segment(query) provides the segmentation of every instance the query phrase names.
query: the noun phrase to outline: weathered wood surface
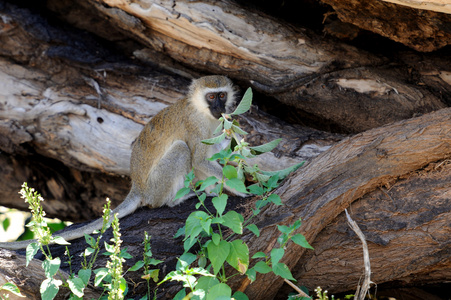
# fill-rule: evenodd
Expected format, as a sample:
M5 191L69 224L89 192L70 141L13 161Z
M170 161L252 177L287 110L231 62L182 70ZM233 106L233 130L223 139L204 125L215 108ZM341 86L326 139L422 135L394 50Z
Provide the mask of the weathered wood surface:
M418 9L425 10L430 10L438 12L446 13L447 14L451 14L451 3L447 0L382 0L384 1L402 5L402 6L406 6Z
M251 253L259 251L267 251L277 242L276 225L289 224L302 217L303 224L299 230L309 241L313 242L321 230L330 225L333 220L356 200L370 192L393 183L400 177L421 169L433 162L450 159L451 153L451 109L444 109L437 112L391 125L371 130L344 140L316 158L294 176L290 177L276 192L280 195L286 205L278 208L270 207L255 221L261 229L260 242L250 234L248 238ZM259 284L249 284L248 279L241 279L233 285L256 299L272 298L284 282L280 279L267 274L258 277ZM293 270L306 251L299 246L291 244L287 247L283 261ZM445 248L435 266L446 270L450 268L449 248L449 242L444 242L439 245ZM445 220L445 232L449 233L449 205L445 205L442 212L434 211L439 214L436 220ZM449 193L449 184L447 187L441 192L444 196ZM416 268L411 264L402 266L415 273L411 268ZM373 207L367 208L370 215ZM433 197L423 201L434 201ZM420 258L416 254L412 261ZM411 244L410 251L415 251Z
M348 210L364 232L368 243L371 265L371 280L376 283L398 281L405 285L419 286L441 282L446 278L451 278L451 258L448 253L451 249L451 228L450 224L451 216L451 169L450 160L447 159L436 163L432 163L422 170L412 172L401 177L394 183L379 187L351 204ZM327 286L329 290L344 291L353 290L363 274L363 255L357 236L352 233L347 224L344 213L342 213L322 230L313 243L314 251L307 251L305 255L294 268L296 273L295 277L304 285L312 289L318 286Z
M448 74L451 70L448 55L427 59L411 52L409 61L400 56L393 65L390 58L364 51L305 29L299 29L274 19L260 12L239 6L233 1L137 1L131 2L110 0L104 1L87 0L79 2L80 15L88 9L110 22L106 26L115 28L129 38L141 42L141 47L130 49L139 59L156 63L161 67L173 71L175 62L181 65L179 69L188 72L182 65L198 71L227 74L241 83L297 109L308 120L322 120L335 130L357 132L445 107L446 100L442 98L444 93L450 94L449 78L440 74ZM55 9L63 16L68 9L59 3ZM91 30L90 24L82 24L84 29ZM69 1L66 5L72 7L73 3ZM422 84L427 81L427 88Z
M378 0L321 0L321 2L331 5L340 20L352 24L369 31L403 44L418 51L429 52L437 50L451 44L451 32L446 28L451 22L451 4L447 1L436 0L432 1Z

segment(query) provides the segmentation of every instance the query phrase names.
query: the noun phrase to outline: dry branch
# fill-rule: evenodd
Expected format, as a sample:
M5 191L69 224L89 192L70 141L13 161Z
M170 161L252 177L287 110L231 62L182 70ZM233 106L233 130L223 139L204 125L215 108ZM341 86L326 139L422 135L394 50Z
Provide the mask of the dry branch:
M359 238L362 244L364 261L364 277L360 284L359 282L355 295L355 299L361 300L365 299L366 296L369 292L370 287L371 283L371 270L370 257L369 253L366 239L363 233L355 221L351 217L346 208L345 210L346 218L349 225Z

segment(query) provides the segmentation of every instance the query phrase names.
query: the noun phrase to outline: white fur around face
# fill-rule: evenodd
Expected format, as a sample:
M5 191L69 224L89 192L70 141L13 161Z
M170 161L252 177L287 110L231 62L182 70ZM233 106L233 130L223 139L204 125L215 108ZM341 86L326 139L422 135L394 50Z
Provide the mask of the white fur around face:
M206 94L210 93L227 92L227 101L225 107L227 112L229 112L230 107L233 103L235 96L235 92L233 88L229 85L217 88L204 88L200 90L197 90L192 93L191 101L195 108L199 111L203 113L208 117L212 119L216 119L211 113L209 108L209 104L207 102L205 98Z

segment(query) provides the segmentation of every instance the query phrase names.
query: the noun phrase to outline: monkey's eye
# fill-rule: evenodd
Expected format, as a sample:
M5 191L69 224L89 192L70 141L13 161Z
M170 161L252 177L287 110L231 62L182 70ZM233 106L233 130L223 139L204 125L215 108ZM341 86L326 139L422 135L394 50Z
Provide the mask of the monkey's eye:
M219 94L219 98L222 99L224 99L226 97L226 93L223 93L223 92Z
M211 100L214 100L215 98L215 94L211 93L209 93L208 95L207 93L207 98Z

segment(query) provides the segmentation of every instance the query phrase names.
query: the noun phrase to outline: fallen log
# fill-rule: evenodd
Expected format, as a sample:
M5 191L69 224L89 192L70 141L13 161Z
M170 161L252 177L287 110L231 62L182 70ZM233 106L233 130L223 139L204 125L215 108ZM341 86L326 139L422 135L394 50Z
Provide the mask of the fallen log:
M269 207L256 219L256 224L261 230L261 236L257 239L250 234L246 237L252 254L258 251L268 252L276 242L278 236L276 225L288 225L300 218L304 221L299 231L312 243L319 233L356 200L377 189L394 183L400 177L423 168L431 163L448 159L451 155L450 138L451 122L450 109L444 109L437 112L368 131L342 141L316 158L290 178L276 191L285 203L282 207ZM270 274L262 274L258 279L258 284L252 284L244 277L233 283L233 287L244 291L254 299L266 299L274 297L282 284L282 280ZM293 270L306 251L294 243L287 247L283 261ZM448 261L441 267L445 269L449 268L449 244L444 244L445 248L441 262ZM445 206L448 211L437 219L444 217L449 224L449 205ZM413 271L418 264L404 266L414 273L419 271ZM412 260L421 259L416 254ZM423 201L434 201L433 197ZM416 246L408 244L409 249Z
M365 132L344 140L320 155L285 181L276 191L286 205L267 208L255 219L262 235L258 238L246 232L244 238L248 243L251 254L260 251L268 252L275 245L278 235L276 225L287 225L302 217L303 224L299 230L315 246L318 238L317 251L306 251L295 244L288 244L283 260L290 268L302 285L304 280L310 287L320 283L331 292L337 292L352 288L361 273L361 245L354 238L350 239L340 216L346 207L363 228L368 240L375 282L380 283L405 279L409 284L418 284L417 279L438 282L445 280L449 276L450 268L449 219L451 215L449 201L446 197L450 190L448 182L449 168L446 164L451 155L450 138L451 123L450 108ZM169 238L183 225L184 219L194 207L194 201L188 201L185 206L173 208L142 209L120 221L124 240L135 260L125 263L130 267L140 256L144 229L152 236L152 247L155 257L166 261L160 268L163 274L173 269L177 257L182 251L182 241ZM269 274L259 274L256 281L251 284L246 277L235 277L228 282L236 290L242 290L253 299L272 299L284 284L280 277ZM181 287L172 284L158 290L159 299L170 299ZM82 238L73 242L71 253L76 257L86 247ZM330 277L324 278L314 271L323 271L328 266L335 266L330 268ZM244 211L253 205L253 200L241 204ZM128 274L130 282L139 282L139 276ZM239 207L240 199L235 199L231 207ZM389 264L397 265L396 269L384 269ZM139 284L135 288L138 295L143 291ZM335 273L336 281L326 282ZM329 262L330 255L335 255L338 259ZM419 238L425 247L420 247L416 242ZM441 178L436 181L429 179L435 177ZM364 220L375 220L373 224Z

